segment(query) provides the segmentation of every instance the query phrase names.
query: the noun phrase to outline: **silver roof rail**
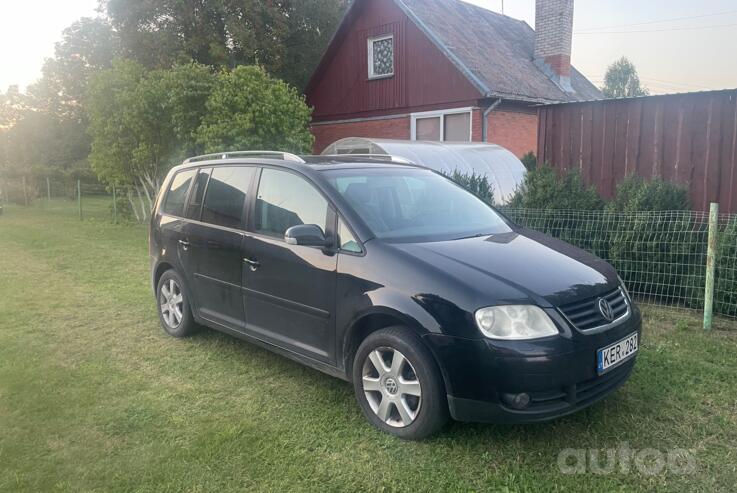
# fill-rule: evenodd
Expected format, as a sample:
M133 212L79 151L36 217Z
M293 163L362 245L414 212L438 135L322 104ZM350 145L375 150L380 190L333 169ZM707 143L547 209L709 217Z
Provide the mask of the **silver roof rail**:
M218 160L233 159L241 157L262 157L278 159L301 163L306 163L301 157L291 153L279 151L257 151L239 151L216 153L207 154L188 158L184 162L184 164L210 160Z
M374 159L391 162L396 164L417 165L414 162L403 157L394 155L386 154L360 154L346 153L344 154L340 154L320 155L319 157L348 158L359 158Z

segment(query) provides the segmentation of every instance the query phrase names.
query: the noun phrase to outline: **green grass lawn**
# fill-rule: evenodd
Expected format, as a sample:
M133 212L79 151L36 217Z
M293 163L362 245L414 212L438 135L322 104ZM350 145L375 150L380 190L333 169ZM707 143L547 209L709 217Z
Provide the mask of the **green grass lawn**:
M73 202L8 208L0 218L0 491L191 491L298 490L343 491L447 490L456 491L612 491L652 490L733 491L737 482L737 328L724 322L714 333L703 333L697 316L672 310L646 309L641 356L631 381L604 402L575 415L547 424L513 427L452 423L433 439L421 443L404 442L373 430L361 414L349 385L236 339L207 330L188 340L170 339L160 330L149 285L146 228L139 226L115 226L102 221L77 221ZM688 449L697 463L692 474L617 472L610 474L562 474L557 463L559 451L569 448L611 449L626 444L632 449Z

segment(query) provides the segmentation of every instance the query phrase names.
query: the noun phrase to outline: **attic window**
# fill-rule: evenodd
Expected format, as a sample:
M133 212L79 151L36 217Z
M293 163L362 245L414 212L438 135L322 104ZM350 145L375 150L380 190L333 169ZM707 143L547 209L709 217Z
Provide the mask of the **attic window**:
M394 56L393 35L385 35L377 37L368 38L368 67L369 79L374 79L390 77L394 75Z

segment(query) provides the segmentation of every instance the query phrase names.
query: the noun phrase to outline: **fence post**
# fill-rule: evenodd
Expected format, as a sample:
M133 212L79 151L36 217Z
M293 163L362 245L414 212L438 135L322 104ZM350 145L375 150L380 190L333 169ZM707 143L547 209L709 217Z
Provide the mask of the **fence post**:
M112 185L113 201L113 223L117 225L117 202L116 189L115 184Z
M77 179L77 194L78 198L79 218L81 222L83 219L82 206L81 185L81 180Z
M46 177L47 191L47 198L49 202L51 199L50 181L48 177Z
M22 176L22 184L24 200L24 205L27 206L28 206L28 200L26 184L26 180L25 176Z
M712 326L713 306L715 275L718 233L718 223L719 203L711 203L710 206L707 253L704 314L704 330L711 330Z

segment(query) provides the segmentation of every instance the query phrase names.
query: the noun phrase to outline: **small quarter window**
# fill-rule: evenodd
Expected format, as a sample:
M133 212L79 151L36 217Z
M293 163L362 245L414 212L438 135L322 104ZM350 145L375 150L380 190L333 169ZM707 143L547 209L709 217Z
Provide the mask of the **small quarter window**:
M200 221L202 201L207 184L211 169L207 168L208 169L201 169L194 181L190 195L189 203L188 204L186 217Z
M394 74L394 39L392 34L368 39L368 61L369 79L389 77Z
M164 202L161 208L162 213L178 216L182 216L184 205L189 187L196 170L187 170L176 174L171 183Z
M338 227L339 243L340 249L347 252L356 253L361 253L362 251L361 247L355 239L353 235L346 225L342 219L338 219Z

